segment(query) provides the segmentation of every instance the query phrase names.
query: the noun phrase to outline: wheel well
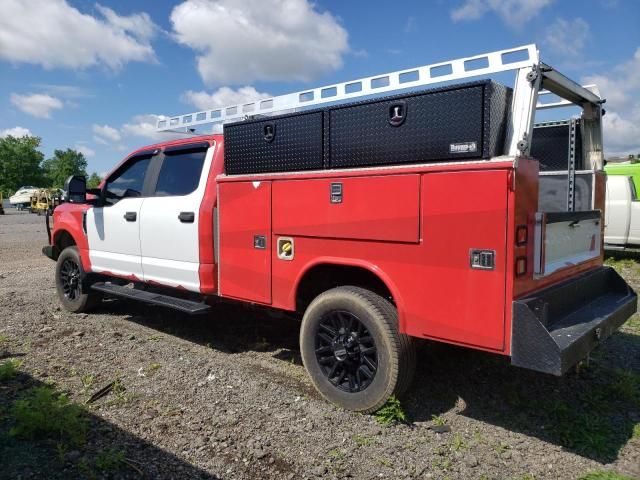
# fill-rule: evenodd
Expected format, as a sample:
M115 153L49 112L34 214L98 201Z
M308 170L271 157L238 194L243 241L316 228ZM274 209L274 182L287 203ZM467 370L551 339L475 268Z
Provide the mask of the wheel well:
M394 300L390 291L386 284L376 275L370 271L362 267L328 264L324 264L313 267L305 273L298 286L296 293L296 310L302 314L314 298L323 292L336 287L346 285L356 286L367 289L374 292L395 304Z
M57 233L54 239L54 245L57 249L57 256L66 248L70 246L76 245L76 243L72 236L66 230L60 231L62 232Z

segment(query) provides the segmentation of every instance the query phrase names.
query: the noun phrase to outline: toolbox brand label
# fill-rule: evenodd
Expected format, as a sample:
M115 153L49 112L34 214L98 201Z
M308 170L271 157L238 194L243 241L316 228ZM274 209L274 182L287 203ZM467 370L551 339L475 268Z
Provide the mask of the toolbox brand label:
M463 142L461 143L454 143L450 144L450 153L473 153L477 151L477 142Z

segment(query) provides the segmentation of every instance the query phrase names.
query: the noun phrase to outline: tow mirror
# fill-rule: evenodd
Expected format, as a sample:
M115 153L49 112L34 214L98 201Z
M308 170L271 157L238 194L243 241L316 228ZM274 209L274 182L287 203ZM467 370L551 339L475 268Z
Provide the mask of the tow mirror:
M75 175L70 177L65 181L64 188L64 195L67 201L71 203L86 203L86 178L83 176Z

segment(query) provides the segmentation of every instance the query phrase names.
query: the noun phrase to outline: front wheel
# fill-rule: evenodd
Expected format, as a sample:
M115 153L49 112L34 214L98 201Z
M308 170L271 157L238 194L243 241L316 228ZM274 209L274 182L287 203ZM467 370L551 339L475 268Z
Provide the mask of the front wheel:
M393 395L401 395L409 385L415 369L415 354L414 345L411 338L398 332L397 309L388 301L375 293L358 287L342 286L322 293L310 304L304 315L301 328L300 341L302 359L314 385L325 398L344 409L367 413L377 411Z
M83 283L86 273L83 268L79 253L78 248L74 246L70 246L63 250L58 258L56 266L56 288L61 303L66 310L75 313L80 313L88 311L97 305L101 299L100 293L86 293L83 288Z

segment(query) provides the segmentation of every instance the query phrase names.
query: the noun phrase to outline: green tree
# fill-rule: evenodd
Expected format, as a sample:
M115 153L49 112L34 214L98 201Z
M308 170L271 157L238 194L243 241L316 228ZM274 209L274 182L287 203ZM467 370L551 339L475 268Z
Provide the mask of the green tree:
M43 176L42 163L44 156L41 152L37 150L40 145L41 138L32 136L19 137L7 136L0 139L0 191L6 196L12 195L19 188L24 185L42 186L43 180Z
M97 188L103 179L95 172L91 174L87 180L87 188Z
M87 162L83 154L77 151L68 148L65 150L54 150L54 156L44 161L43 166L45 174L50 186L54 188L62 188L66 179L72 175L81 175L86 176Z

